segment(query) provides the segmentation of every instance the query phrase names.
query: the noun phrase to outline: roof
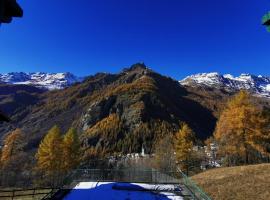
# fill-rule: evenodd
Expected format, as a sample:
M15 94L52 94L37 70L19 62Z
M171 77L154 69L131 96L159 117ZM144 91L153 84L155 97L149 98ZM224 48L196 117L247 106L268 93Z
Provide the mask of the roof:
M0 0L0 23L10 23L12 21L12 17L22 17L23 15L23 11L22 9L16 1L17 0Z

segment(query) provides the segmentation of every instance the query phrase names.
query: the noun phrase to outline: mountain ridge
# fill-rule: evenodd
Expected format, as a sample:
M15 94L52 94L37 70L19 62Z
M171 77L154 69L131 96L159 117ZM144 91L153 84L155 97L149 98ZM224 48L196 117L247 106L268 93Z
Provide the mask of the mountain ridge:
M77 82L81 82L85 79L82 77L78 77L73 74L69 72L59 73L55 73L35 72L31 73L21 72L11 72L4 74L0 74L0 83L12 84L23 85L31 85L40 88L44 88L49 90L62 89L67 87Z
M234 92L243 89L247 90L254 94L258 96L270 98L270 76L255 75L243 73L238 76L234 76L230 74L221 74L217 72L212 72L208 73L200 73L188 76L178 82L182 85L194 87L195 86L204 86L228 90L226 91ZM30 73L22 72L12 72L4 74L0 74L0 84L8 84L25 85L29 85L44 89L50 90L63 89L72 85L73 84L81 82L88 77L92 77L93 75L89 76L81 77L76 76L69 72L52 73L40 72L34 72ZM127 73L131 70L136 70L136 65L135 68L124 68L121 73ZM146 69L151 71L151 69L146 67L145 65L141 65ZM109 73L97 73L100 74L111 74Z
M194 87L192 86L204 86L217 88L222 89L233 92L241 90L247 90L256 95L261 97L265 97L270 98L270 77L266 76L260 76L262 75L257 76L255 75L242 73L241 75L235 77L229 74L225 74L223 75L216 72L211 72L213 73L201 73L188 76L182 80L178 81L182 85Z
M210 109L191 98L188 98L189 92L175 80L154 72L142 64L136 64L128 68L117 74L100 73L93 76L89 76L82 82L60 90L40 92L31 90L24 95L29 103L29 105L23 104L18 105L16 97L21 95L21 89L16 87L16 95L10 94L3 94L0 104L0 110L7 111L11 119L11 123L0 126L0 138L10 131L15 127L20 127L25 134L25 139L26 149L31 150L37 148L40 141L51 127L57 124L64 133L72 126L76 128L81 133L80 137L84 146L120 152L137 152L141 151L142 144L147 152L151 152L153 143L164 133L174 133L181 122L187 122L196 133L198 137L204 139L211 135L215 125L216 118Z
M95 75L89 76L83 81L60 90L43 90L29 85L5 84L0 85L0 110L4 111L11 119L11 124L4 123L0 124L0 142L9 131L14 130L14 127L20 127L25 134L25 149L31 151L36 149L44 136L51 127L58 125L64 134L70 127L74 127L79 131L81 141L84 147L103 151L128 153L141 151L143 145L147 153L152 152L155 141L165 133L174 133L179 127L182 122L187 123L194 131L199 139L204 140L213 134L216 122L223 107L226 102L236 91L229 91L213 87L191 87L187 85L180 84L177 80L161 75L140 63L124 69L119 73L114 74L106 73L98 73ZM262 100L262 106L269 106L265 99L261 98L257 103Z

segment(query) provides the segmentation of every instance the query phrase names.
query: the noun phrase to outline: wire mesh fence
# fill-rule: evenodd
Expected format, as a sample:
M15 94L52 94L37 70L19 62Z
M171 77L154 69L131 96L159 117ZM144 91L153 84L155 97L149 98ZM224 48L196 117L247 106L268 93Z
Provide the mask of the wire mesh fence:
M75 181L76 182L91 181L116 182L123 182L146 183L151 183L156 184L160 183L167 184L176 184L180 182L180 176L176 174L178 173L172 172L170 172L162 173L158 171L153 169L151 170L131 170L125 169L121 170L109 169L77 169L68 177L66 181L69 182Z
M178 171L181 176L181 181L186 188L188 191L189 189L189 194L191 195L192 199L197 200L211 200L210 196L209 196L194 182L185 174L179 169L178 170Z
M89 169L86 168L82 169L78 169L74 170L62 179L61 184L53 187L49 187L47 190L50 188L58 188L64 190L69 190L73 188L80 182L118 182L137 183L160 184L172 184L179 185L184 191L182 192L188 195L189 199L200 200L211 200L211 198L199 187L186 175L180 170L174 171L161 172L157 170L153 169L149 169L145 170L133 168L129 169ZM38 197L38 195L46 195L42 193L54 194L54 190L50 191L42 190L37 189L40 187L36 186L35 185L34 189L27 189L27 188L20 190L16 189L9 191L4 190L0 191L1 198L4 198L4 196L11 196L20 198L29 196Z

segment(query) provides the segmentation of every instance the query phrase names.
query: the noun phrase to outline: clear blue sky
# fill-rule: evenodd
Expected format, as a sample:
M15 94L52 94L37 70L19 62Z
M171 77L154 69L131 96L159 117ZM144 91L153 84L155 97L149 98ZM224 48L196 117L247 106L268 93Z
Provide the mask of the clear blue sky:
M21 19L16 19L9 25L3 24L0 28L0 73L15 71L34 72L32 71L60 72L69 71L79 76L102 72L119 72L122 68L137 62L143 61L154 70L177 79L195 73L216 71L222 73L229 73L237 75L243 72L255 74L270 75L270 35L261 24L261 18L270 8L270 0L18 0L24 10L25 16Z

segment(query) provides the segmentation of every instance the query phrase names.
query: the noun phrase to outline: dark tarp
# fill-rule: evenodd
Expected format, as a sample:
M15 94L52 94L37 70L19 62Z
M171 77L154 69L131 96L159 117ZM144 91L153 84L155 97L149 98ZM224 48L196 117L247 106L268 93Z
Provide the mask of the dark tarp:
M6 117L0 110L0 121L6 121L6 122L10 121L8 117Z
M0 23L10 23L12 21L12 17L22 17L23 15L23 11L16 1L17 0L0 0Z

